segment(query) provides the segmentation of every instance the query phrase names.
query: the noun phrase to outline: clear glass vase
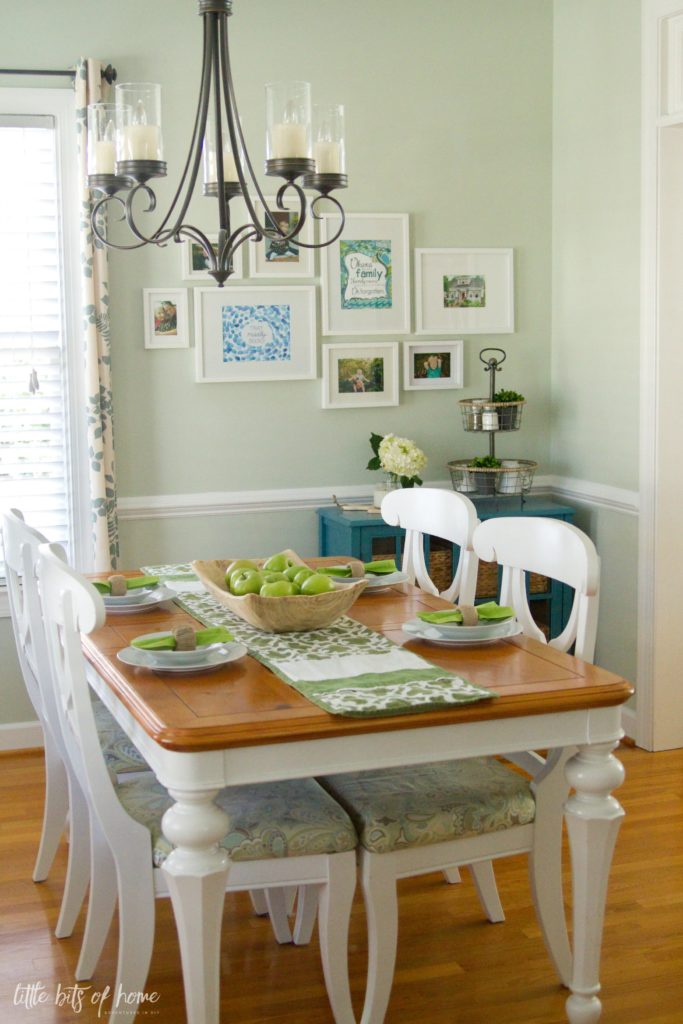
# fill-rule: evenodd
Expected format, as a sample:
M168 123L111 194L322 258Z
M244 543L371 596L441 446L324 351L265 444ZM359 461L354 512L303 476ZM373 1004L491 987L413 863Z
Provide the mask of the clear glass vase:
M373 496L373 505L380 509L383 498L390 492L400 488L400 478L395 474L387 473L384 481L378 483L374 489Z

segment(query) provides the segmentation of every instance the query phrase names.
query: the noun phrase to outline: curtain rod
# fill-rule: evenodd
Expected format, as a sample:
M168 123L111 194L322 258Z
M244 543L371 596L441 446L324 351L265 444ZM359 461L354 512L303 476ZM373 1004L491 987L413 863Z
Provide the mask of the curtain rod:
M0 75L15 75L19 76L23 75L38 76L67 76L74 78L76 73L74 69L64 70L22 69L0 68ZM110 85L116 81L117 77L117 71L110 63L101 72L102 78Z

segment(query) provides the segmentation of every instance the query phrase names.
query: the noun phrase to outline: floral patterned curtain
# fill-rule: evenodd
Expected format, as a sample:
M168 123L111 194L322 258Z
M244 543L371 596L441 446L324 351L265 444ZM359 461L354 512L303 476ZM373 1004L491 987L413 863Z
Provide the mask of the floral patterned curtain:
M119 553L119 546L113 428L107 250L94 238L90 221L92 204L87 182L87 104L104 100L100 61L82 57L77 63L75 80L78 151L81 194L81 217L80 224L83 332L87 413L88 449L94 571L103 571L116 566Z

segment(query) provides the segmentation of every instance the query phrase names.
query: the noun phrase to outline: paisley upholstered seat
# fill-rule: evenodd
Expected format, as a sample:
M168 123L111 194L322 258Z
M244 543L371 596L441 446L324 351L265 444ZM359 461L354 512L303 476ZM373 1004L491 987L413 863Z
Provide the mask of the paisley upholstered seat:
M532 822L535 816L535 801L528 780L493 758L488 757L457 761L445 761L418 767L397 768L325 777L323 785L348 812L357 831L361 845L367 850L377 854L497 831Z

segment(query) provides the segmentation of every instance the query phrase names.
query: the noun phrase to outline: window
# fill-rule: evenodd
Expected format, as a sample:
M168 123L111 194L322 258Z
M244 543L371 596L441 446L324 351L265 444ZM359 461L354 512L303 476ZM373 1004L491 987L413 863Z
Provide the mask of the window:
M88 569L83 498L86 490L82 476L85 417L82 400L82 362L78 308L78 237L73 98L72 90L0 89L0 507L20 508L28 521L50 539L66 545L70 561Z

